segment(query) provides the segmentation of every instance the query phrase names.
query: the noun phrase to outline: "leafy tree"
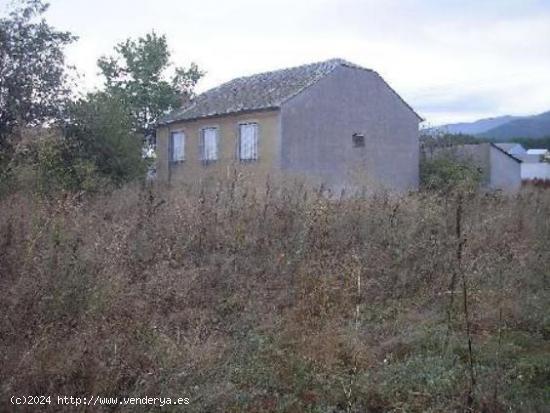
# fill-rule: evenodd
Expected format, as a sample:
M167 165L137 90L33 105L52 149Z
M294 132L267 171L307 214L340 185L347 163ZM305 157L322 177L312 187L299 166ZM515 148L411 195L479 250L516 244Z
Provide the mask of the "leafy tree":
M25 126L33 126L58 117L70 92L68 87L64 51L64 47L74 41L76 37L67 32L57 31L42 18L49 5L40 0L24 0L9 13L8 17L0 19L0 168L11 158L13 145L13 134Z
M133 118L133 129L144 137L154 134L155 126L160 117L169 110L176 108L191 97L195 86L204 73L200 71L196 64L191 64L189 68L177 67L171 77L166 74L171 66L170 55L165 35L159 36L153 32L136 40L129 39L115 46L115 56L99 58L98 63L102 74L105 78L105 92L117 97L128 107Z
M471 135L463 134L458 134L441 133L437 134L424 134L420 136L420 142L421 150L425 153L431 153L440 148L445 148L457 145L476 144L487 142L488 141Z
M550 136L540 138L515 138L508 141L518 143L528 149L536 148L537 149L550 149Z
M71 105L68 111L69 121L65 131L65 157L71 166L92 165L95 172L103 181L107 180L114 184L119 185L137 178L143 177L146 170L146 164L142 156L141 142L136 136L132 129L133 119L126 106L117 96L113 96L103 92L90 94L85 98ZM82 176L77 167L73 172L74 181L78 187L82 184L78 177Z
M439 191L447 193L458 190L463 191L471 191L478 188L483 178L483 171L473 161L466 159L460 159L451 155L443 155L433 158L422 158L420 165L420 178L422 189Z
M141 142L132 131L132 118L123 102L103 92L96 92L69 104L66 111L66 121L61 130L57 128L41 129L38 137L25 143L24 160L15 164L13 182L0 188L0 197L3 192L8 193L13 189L28 189L47 196L56 194L59 190L73 192L77 191L96 192L118 186L135 179L143 178L146 170L146 162L141 155Z

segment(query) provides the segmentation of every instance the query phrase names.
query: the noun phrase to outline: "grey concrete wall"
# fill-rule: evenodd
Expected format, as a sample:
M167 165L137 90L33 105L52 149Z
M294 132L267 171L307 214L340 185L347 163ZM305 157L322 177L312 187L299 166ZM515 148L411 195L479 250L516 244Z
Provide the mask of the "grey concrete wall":
M491 178L489 186L493 189L500 189L504 191L511 192L517 191L521 186L521 163L504 153L500 150L492 146L491 145L490 150Z
M283 104L281 111L281 167L288 172L312 176L338 190L344 187L382 187L399 191L418 188L419 179L419 145L418 118L375 72L345 67L340 67L312 86ZM355 132L365 135L365 146L361 148L353 147L352 136Z

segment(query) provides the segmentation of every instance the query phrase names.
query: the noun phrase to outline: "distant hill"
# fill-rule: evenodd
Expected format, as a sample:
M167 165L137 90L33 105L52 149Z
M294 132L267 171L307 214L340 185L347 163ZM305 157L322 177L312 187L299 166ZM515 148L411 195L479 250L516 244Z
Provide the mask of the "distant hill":
M492 118L481 119L473 122L467 122L443 125L438 128L436 128L451 134L462 134L475 135L483 133L500 126L505 124L511 121L519 118L520 117L511 116L507 115L507 116L496 117Z
M493 128L479 135L482 137L505 140L521 137L532 138L541 138L550 136L550 111L538 115L519 118Z
M472 122L449 124L427 130L429 134L437 131L441 131L452 134L463 134L476 136L482 138L506 140L522 137L527 138L540 138L550 136L550 111L536 115L520 117L518 116L505 116L483 119Z

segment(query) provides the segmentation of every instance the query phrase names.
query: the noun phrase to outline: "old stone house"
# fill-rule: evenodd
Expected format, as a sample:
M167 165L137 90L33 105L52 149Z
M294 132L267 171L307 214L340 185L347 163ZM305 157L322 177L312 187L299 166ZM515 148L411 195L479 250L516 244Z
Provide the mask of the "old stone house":
M234 79L196 97L190 105L174 111L162 120L157 131L158 179L172 183L201 181L218 173L225 173L236 165L254 176L277 175L304 176L338 190L350 186L375 185L398 191L417 189L419 178L419 137L418 126L421 119L414 111L376 72L340 59L326 61Z

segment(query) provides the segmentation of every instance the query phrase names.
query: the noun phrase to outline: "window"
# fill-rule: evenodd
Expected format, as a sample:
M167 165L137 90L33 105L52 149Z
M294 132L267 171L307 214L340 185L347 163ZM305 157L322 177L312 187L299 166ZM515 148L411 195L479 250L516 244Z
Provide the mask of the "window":
M206 163L216 161L218 158L218 129L213 127L209 128L205 128L201 130L200 143L200 159Z
M185 134L180 131L176 132L172 132L170 136L170 160L173 162L179 162L184 161L185 157Z
M352 136L353 147L357 148L358 147L364 147L365 145L365 139L364 135L356 133L355 132Z
M239 159L242 161L252 161L258 159L258 123L248 123L244 124L239 124L239 146L238 150L239 154Z

